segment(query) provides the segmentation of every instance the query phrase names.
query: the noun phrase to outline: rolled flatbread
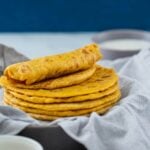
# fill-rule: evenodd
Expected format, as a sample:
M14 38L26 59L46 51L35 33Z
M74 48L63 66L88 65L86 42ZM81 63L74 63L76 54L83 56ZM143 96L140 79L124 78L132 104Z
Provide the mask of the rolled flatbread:
M70 52L57 55L49 56L47 56L40 58L35 59L28 61L15 64L9 66L5 69L4 74L5 75L9 78L22 82L28 85L32 84L36 82L41 81L45 79L54 78L72 73L82 70L83 70L87 69L94 65L96 61L98 61L102 56L100 53L98 45L94 44L91 44L84 47Z

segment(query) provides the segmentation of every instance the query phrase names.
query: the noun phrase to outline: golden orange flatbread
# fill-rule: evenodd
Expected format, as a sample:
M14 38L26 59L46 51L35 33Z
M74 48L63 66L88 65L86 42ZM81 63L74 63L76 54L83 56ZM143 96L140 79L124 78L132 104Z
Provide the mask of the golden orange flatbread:
M34 118L40 120L44 120L42 121L46 120L44 121L50 121L55 120L60 118L62 117L56 116L52 116L40 114L30 113L28 113L30 116ZM97 112L97 113L102 115L107 112L110 108L112 108L113 105L109 105L111 106L107 106L95 112ZM90 114L91 113L84 115L85 116L89 116Z
M26 112L29 113L39 114L53 116L64 117L77 116L81 115L85 115L92 112L96 112L99 111L105 107L109 106L113 106L119 99L115 99L109 102L102 104L102 105L91 108L86 109L76 110L60 111L46 111L48 110L44 111L46 110L36 109L34 108L21 106L18 104L13 103L13 102L6 99L5 100L4 102L9 105L15 107L13 108L17 108Z
M6 85L1 82L0 81L0 85L11 91L12 91L26 95L31 96L45 97L49 97L60 98L77 96L82 95L89 94L101 91L103 91L114 85L118 80L118 77L114 70L112 69L105 68L97 66L97 68L95 72L92 77L85 81L77 85L67 87L63 88L55 89L51 90L47 90L39 89L40 90L22 89L18 88L8 85Z
M33 108L38 109L50 111L59 111L74 110L87 109L99 106L104 104L108 102L110 102L115 99L118 100L120 97L120 91L118 90L113 93L113 94L97 99L90 101L92 100L81 102L71 103L67 103L51 104L40 104L30 103L19 99L15 97L10 94L6 93L4 93L4 99L6 99L6 100L11 102L17 105L19 105L25 107Z
M96 69L96 66L95 65L90 68L82 71L80 71L75 73L60 77L52 79L48 79L34 84L29 85L23 84L25 83L18 82L9 78L6 76L1 76L0 79L0 83L1 83L7 86L11 86L19 88L32 89L53 89L65 87L78 84L90 78L94 73Z
M4 74L6 76L10 78L15 80L20 81L28 85L43 80L51 78L55 78L61 76L73 73L78 71L87 69L93 66L97 60L98 60L102 57L100 53L98 45L94 44L91 44L84 47L67 53L56 55L51 56L47 56L40 58L35 59L28 61L15 64L9 66L5 69Z
M89 100L100 98L108 95L111 94L119 89L118 85L116 82L114 85L107 89L103 91L89 94L77 96L70 97L64 98L56 98L46 97L30 96L23 94L22 94L9 90L4 91L7 92L11 94L15 97L28 102L35 103L43 104L52 103L62 103L62 102L66 103L73 102L77 102Z

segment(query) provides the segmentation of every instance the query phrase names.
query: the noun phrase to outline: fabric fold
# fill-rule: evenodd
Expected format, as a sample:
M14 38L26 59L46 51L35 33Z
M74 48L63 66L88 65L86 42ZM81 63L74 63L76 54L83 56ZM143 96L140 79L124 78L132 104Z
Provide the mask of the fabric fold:
M150 120L149 114L150 112L150 93L148 89L150 88L149 78L150 74L149 66L150 58L150 50L142 50L139 54L127 59L117 60L113 62L107 61L102 62L107 66L112 66L117 70L120 75L120 82L122 94L122 98L120 102L115 106L104 116L100 116L95 113L91 114L90 118L81 118L74 120L70 120L63 122L58 123L64 130L67 134L77 141L81 143L89 150L97 150L101 149L106 150L110 149L113 150L127 150L125 149L139 150L143 149L146 150L150 149L150 145L149 141L150 135L150 126L149 128ZM119 65L122 64L122 66Z
M138 54L132 57L117 60L113 61L103 61L102 64L108 67L114 67L119 74L120 78L120 84L122 95L121 101L108 112L104 116L100 116L96 113L92 113L89 118L87 117L72 117L64 119L60 119L50 123L49 126L56 124L61 126L64 131L71 137L75 140L82 144L89 150L101 150L99 149L108 150L127 150L146 150L150 149L150 141L149 143L150 135L150 91L149 93L150 85L150 79L149 81L150 73L150 49L145 49ZM8 107L0 106L0 134L16 134L27 126L33 124L38 123L32 119L27 117L24 113L18 110ZM17 124L19 124L17 129Z

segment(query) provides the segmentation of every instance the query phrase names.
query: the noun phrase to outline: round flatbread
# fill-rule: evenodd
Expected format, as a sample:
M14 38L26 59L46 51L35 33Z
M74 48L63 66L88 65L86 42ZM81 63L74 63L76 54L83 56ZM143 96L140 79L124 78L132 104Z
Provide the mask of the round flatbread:
M20 109L27 112L30 116L36 119L41 120L45 120L49 121L61 118L62 117L64 118L65 117L82 116L80 115L84 116L82 115L87 116L91 114L89 113L96 112L101 115L105 113L116 104L115 102L110 104L108 104L98 109L98 106L97 109L94 110L94 109L90 111L86 111L88 112L84 114L78 113L80 111L77 111L75 115L68 115L68 112L61 112L60 111L58 116L56 115L50 115L50 112L49 114L45 114L45 111L40 113L35 112L36 110L28 108L28 110L29 110L31 111L27 111L27 108L25 111L23 107L17 105L17 106L11 103L6 100L4 103L5 105L9 105L15 108ZM65 116L61 116L61 114L63 114L62 113L67 115ZM58 113L54 113L52 114L56 114ZM80 110L83 111L85 110ZM72 111L71 112L72 114Z
M84 115L92 112L98 111L104 108L105 107L113 105L112 106L120 99L115 99L107 103L105 103L99 106L92 108L86 109L76 110L60 111L46 111L48 110L44 111L46 110L37 109L26 107L21 106L10 101L6 99L5 100L4 102L9 105L22 110L28 113L40 114L45 115L55 116L64 117Z
M11 102L17 105L19 105L25 107L33 108L38 109L50 111L58 111L75 110L86 109L91 108L102 105L108 102L110 102L115 99L117 100L119 99L121 94L119 90L118 90L113 93L113 94L97 99L90 101L92 100L81 102L71 103L67 103L51 104L40 104L30 103L19 99L15 97L10 94L4 93L4 99L6 99Z
M0 79L0 83L7 86L11 86L19 88L28 89L53 89L65 87L78 84L90 78L94 73L96 69L96 66L95 65L90 68L86 70L80 71L75 73L60 77L52 79L50 79L36 83L31 85L27 85L23 83L19 82L16 81L11 79L6 76L2 76Z
M118 77L114 70L112 69L105 68L97 66L97 68L95 72L91 78L77 85L67 87L63 88L56 89L50 90L43 90L41 89L37 90L21 89L13 87L14 86L4 85L2 82L1 85L8 89L12 91L26 95L32 96L47 97L53 97L57 98L70 97L82 95L89 94L97 92L106 90L107 89L113 85L118 81Z
M78 96L71 97L65 98L54 98L46 97L30 96L26 95L11 91L12 90L6 90L5 92L12 94L13 96L22 100L33 103L45 104L50 103L62 103L62 102L66 103L73 102L77 102L89 100L100 98L108 95L113 93L114 92L119 89L118 85L116 82L115 84L106 90L99 92L89 94Z
M40 114L28 113L30 116L36 119L41 120L50 121L55 120L61 118L57 116L54 116L44 115ZM100 110L96 111L97 113L102 115L108 111L112 106L106 106L106 107ZM86 115L83 116L89 116L90 114L90 113Z
M73 73L78 71L87 69L93 66L97 60L98 60L103 56L100 54L100 50L98 45L96 44L91 44L84 47L67 53L50 56L47 56L40 58L35 59L28 61L15 64L9 66L5 69L4 74L5 75L10 78L15 80L20 81L26 84L32 84L46 79L60 77L58 76L63 76L68 74Z

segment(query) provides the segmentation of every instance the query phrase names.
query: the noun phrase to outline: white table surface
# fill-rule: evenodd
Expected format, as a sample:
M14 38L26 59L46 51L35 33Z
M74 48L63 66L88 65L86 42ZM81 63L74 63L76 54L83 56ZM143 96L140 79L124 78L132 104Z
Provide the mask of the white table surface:
M78 48L92 42L91 38L92 38L95 33L92 33L80 32L78 33L0 33L0 43L4 44L8 46L13 47L18 51L22 53L30 58L33 58L42 56L46 55L59 53L71 50L75 48Z

